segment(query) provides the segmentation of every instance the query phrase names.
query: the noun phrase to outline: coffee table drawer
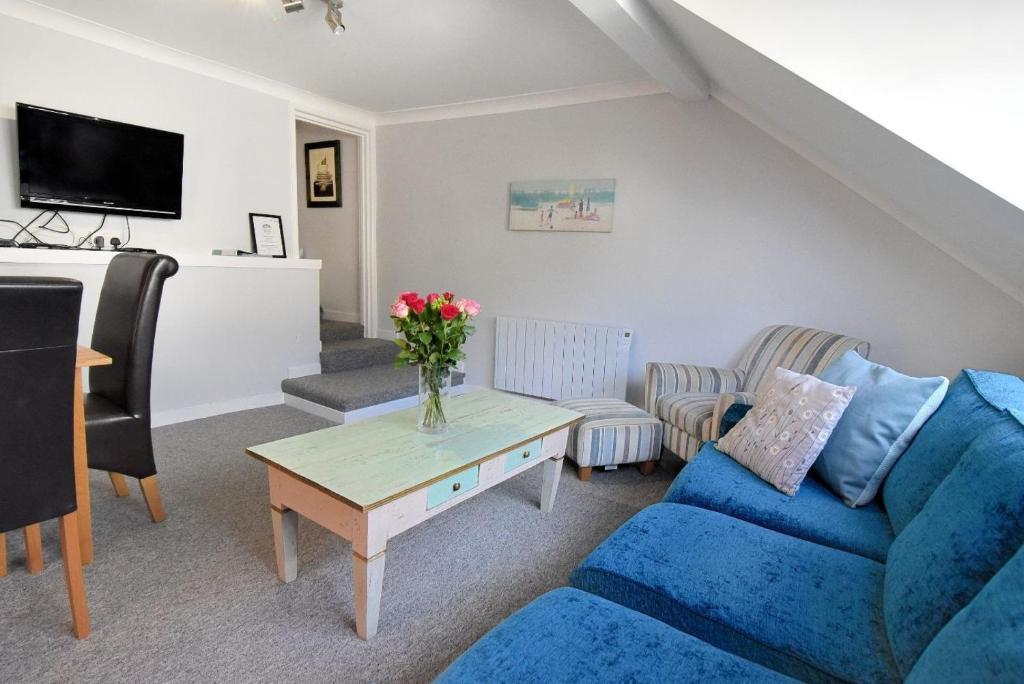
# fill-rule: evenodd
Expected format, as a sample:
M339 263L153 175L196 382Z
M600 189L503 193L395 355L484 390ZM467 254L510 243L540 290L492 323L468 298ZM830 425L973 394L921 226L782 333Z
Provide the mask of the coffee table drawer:
M512 450L505 455L504 470L507 473L523 465L540 459L542 454L542 439L537 439L525 445Z
M428 489L428 501L427 506L428 510L457 497L476 487L479 483L479 466L474 466L433 484Z

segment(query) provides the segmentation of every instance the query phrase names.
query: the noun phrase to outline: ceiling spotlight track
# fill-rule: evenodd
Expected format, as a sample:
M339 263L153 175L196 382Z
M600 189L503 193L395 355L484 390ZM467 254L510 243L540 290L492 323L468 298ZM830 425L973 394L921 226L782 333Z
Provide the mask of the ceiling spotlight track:
M345 32L346 28L342 18L343 0L323 0L327 7L327 11L325 17L325 21L330 29L335 35L339 35ZM286 13L295 13L304 10L304 0L281 0L284 9Z
M324 0L327 6L327 12L325 17L325 21L330 29L335 35L339 35L345 32L346 28L343 22L341 13L343 6L343 0Z

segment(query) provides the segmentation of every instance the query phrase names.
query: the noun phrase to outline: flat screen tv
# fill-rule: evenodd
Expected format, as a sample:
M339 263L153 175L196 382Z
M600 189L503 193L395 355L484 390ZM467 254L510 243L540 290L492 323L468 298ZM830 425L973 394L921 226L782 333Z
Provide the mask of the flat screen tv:
M180 134L25 104L17 103L21 207L27 207L119 214L180 220L184 137Z

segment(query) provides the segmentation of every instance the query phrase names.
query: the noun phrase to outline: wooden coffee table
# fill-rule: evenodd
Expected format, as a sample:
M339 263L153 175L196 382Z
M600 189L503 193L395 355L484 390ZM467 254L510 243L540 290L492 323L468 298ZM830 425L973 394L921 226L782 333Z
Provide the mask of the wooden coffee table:
M246 452L268 465L271 511L276 551L277 575L282 582L292 582L297 574L297 523L300 514L352 543L353 578L357 634L365 640L377 633L387 541L402 532L530 468L544 463L541 511L552 510L570 426L582 415L562 408L493 391L480 390L451 399L448 431L441 436L417 433L417 408L404 410L352 424L338 426L253 447Z

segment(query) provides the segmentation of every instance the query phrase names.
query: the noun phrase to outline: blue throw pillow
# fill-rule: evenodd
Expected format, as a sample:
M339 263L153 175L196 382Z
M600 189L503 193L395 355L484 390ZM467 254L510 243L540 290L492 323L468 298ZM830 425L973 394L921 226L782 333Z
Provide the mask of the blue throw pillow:
M920 428L938 407L946 393L949 383L946 377L913 378L865 359L852 350L847 352L819 374L820 379L832 384L844 386L856 385L858 389L813 467L814 471L851 507L862 506L872 501L889 471L908 446Z

